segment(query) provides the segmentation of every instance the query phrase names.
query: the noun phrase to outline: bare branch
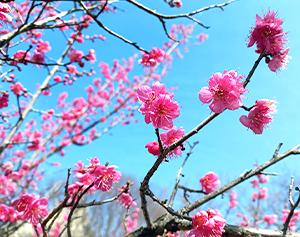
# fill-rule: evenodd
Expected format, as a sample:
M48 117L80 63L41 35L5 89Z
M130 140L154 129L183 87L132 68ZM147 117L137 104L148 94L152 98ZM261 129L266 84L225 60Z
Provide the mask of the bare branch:
M176 179L175 185L170 198L168 205L171 207L173 206L173 204L179 185L178 187L180 179L179 178L181 174L183 167L185 164L187 160L192 153L192 151L194 148L199 142L197 141L198 142L194 142L193 146L190 146L190 151L188 152L186 157L184 161L177 174Z

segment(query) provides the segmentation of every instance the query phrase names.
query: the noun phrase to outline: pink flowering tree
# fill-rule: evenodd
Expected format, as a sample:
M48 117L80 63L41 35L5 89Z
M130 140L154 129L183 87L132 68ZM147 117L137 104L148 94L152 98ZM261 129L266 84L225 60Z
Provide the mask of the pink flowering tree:
M1 122L0 127L0 236L12 236L25 223L30 225L35 236L55 237L64 234L70 237L74 234L72 227L76 210L114 203L124 210L124 217L120 227L126 236L179 236L182 229L185 236L243 236L239 227L226 224L226 217L219 210L211 208L204 210L198 209L204 204L218 196L223 195L237 185L252 177L258 177L259 181L251 181L259 188L252 196L253 202L258 202L267 198L268 189L257 185L268 181L263 175L264 170L288 156L298 154L298 145L279 155L280 144L277 148L272 159L226 184L221 183L217 174L211 171L198 177L200 190L179 185L181 172L197 142L190 146L189 140L217 117L240 108L249 114L240 116L240 124L260 135L274 119L271 114L276 113L276 102L272 99L258 98L252 106L246 107L243 102L246 93L252 93L246 88L259 63L264 59L272 73L285 69L290 58L286 34L282 27L283 22L274 11L270 10L262 16L256 15L256 22L249 35L248 47L255 46L258 59L246 77L236 70L224 70L215 73L207 80L208 85L199 89L199 103L209 104L210 115L190 131L174 125L181 115L181 105L176 99L176 92L171 92L163 81L172 66L173 56L183 57L180 50L188 51L189 46L202 44L209 38L207 34L199 32L197 36L193 35L195 24L170 26L165 22L177 19L186 18L192 23L208 28L197 19L197 14L213 8L222 8L235 1L227 2L193 10L187 13L165 15L134 0L125 0L128 8L133 7L157 20L165 34L166 41L162 45L146 46L115 31L103 23L102 16L118 14L123 10L113 1L27 1L0 3L1 30L0 41L1 78L3 86L0 93ZM118 125L127 125L137 121L136 113L142 114L147 125L153 127L156 136L144 146L156 160L139 184L139 195L134 196L131 190L134 183L130 181L121 181L122 173L116 164L110 164L112 157L97 157L69 162L69 166L60 201L56 203L41 189L43 179L51 175L42 169L54 154L64 156L70 146L82 147L82 156L89 145ZM184 151L189 150L176 178L175 186L168 200L164 200L154 194L150 185L150 180L162 163L184 155ZM114 58L112 65L100 60L102 50L96 50L97 45L106 40L107 36L122 43L126 43L142 54L134 54L121 62ZM296 209L300 201L290 196L290 208L285 209L281 218L283 234L294 230L300 214ZM150 216L148 202L156 203L167 212L155 220ZM179 188L184 191L184 197L189 203L176 210L173 206ZM81 80L89 80L88 84L73 98L69 94L75 93L71 86ZM249 225L243 214L243 230L251 232L261 217L254 215L254 225ZM238 206L238 193L230 192L229 210ZM166 5L179 11L185 2L178 0L169 0ZM278 218L274 213L266 214L263 220L271 227ZM189 192L201 193L202 197L190 203L187 196ZM260 229L260 232L275 236L281 231ZM109 193L105 198L90 200L98 193ZM138 217L143 217L145 226L138 228ZM51 166L59 167L60 163L52 161ZM105 34L95 34L100 28ZM94 69L96 61L99 69ZM64 211L64 217L59 219Z

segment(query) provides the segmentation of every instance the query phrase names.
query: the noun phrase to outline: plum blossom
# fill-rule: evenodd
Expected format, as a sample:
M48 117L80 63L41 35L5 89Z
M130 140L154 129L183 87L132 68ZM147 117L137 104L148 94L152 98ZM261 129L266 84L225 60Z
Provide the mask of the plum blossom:
M84 55L82 51L79 51L74 49L69 53L68 57L70 58L70 62L81 62Z
M278 14L271 10L264 14L263 18L256 14L256 24L250 32L248 47L252 47L256 43L257 48L255 52L260 53L265 49L266 54L272 57L271 61L267 56L266 61L271 71L276 72L280 71L280 69L285 69L288 62L291 57L287 55L289 48L285 49L283 45L287 42L286 35L288 33L284 33L282 28L283 20L278 18Z
M161 133L160 135L163 147L165 148L181 138L185 132L181 126L178 130L175 125L174 127L166 132ZM145 147L146 148L148 148L148 151L149 153L154 155L155 156L159 156L160 154L160 152L159 143L156 141L152 142L148 142ZM171 158L174 156L180 156L182 155L182 151L183 145L177 147L176 148L168 153L168 157Z
M0 92L0 109L3 108L4 108L8 106L9 96L8 92Z
M274 54L273 58L269 61L268 66L269 67L271 71L276 72L280 71L282 68L282 70L286 69L286 67L289 61L292 57L287 55L288 51L289 53L289 48L288 48L281 52Z
M160 152L159 143L156 141L152 142L148 142L145 147L146 148L147 148L149 153L154 155L155 156L161 155L160 154Z
M142 59L139 60L138 63L142 64L147 67L153 67L157 65L155 64L162 62L164 59L166 54L164 50L154 47L153 46L152 52L151 50L149 54L145 53L143 54Z
M37 44L36 50L42 53L45 53L51 50L51 47L49 42L48 41L44 41L41 39L40 39Z
M269 123L273 121L273 116L271 116L271 114L276 113L276 104L274 100L262 99L264 100L258 100L249 113L248 116L244 115L243 114L240 118L240 122L245 126L249 128L256 134L262 134L264 128L268 126Z
M24 87L23 86L20 82L16 82L18 83L12 84L11 83L10 88L15 95L21 96L23 92Z
M8 211L8 207L6 205L2 204L0 204L0 221L6 222L7 220Z
M280 52L282 50L286 40L285 37L286 33L283 33L283 30L281 26L283 24L283 20L278 18L278 14L271 10L264 14L263 18L256 14L256 24L250 32L248 47L252 47L256 43L257 48L256 52L259 53L264 49L265 49L267 53L271 53L272 54Z
M166 147L170 145L181 138L184 134L185 130L184 131L182 127L181 126L178 130L175 125L174 127L166 132L160 134L163 145ZM168 154L170 157L175 156L180 156L182 155L182 151L181 150L183 146L178 146L172 151Z
M174 3L178 9L179 8L182 7L182 3L181 0L174 0Z
M132 233L134 228L137 227L137 219L133 219L133 221L130 216L128 216L126 221L126 225L127 227L128 233ZM124 229L124 223L122 222L121 224ZM124 234L126 234L125 232Z
M236 207L238 204L237 199L237 195L236 191L232 190L230 194L229 208L231 209L232 208Z
M92 64L94 64L96 60L96 56L95 51L94 49L90 49L89 52L89 54L84 57L84 58L90 62Z
M34 55L32 56L31 61L36 62L38 67L40 68L42 67L38 64L43 63L44 63L45 59L45 55L41 52L36 49L34 51Z
M17 211L23 213L22 217L23 221L27 221L27 220L31 219L31 223L36 226L39 222L39 218L43 218L47 216L48 215L48 211L47 207L49 202L47 198L41 198L39 199L37 195L29 194L23 194L20 199L16 200L11 203L12 206L16 206Z
M115 168L119 168L118 167L114 165L107 167L103 165L99 165L95 170L93 174L95 177L95 184L96 188L101 190L102 191L108 191L111 189L113 181L114 182L118 182L122 175L120 171L114 171Z
M145 117L145 121L147 124L152 123L155 128L161 128L167 130L171 129L173 126L173 119L177 118L180 114L180 110L179 106L177 102L173 100L173 93L166 92L165 85L155 81L151 87L143 86L139 87L136 93L138 98L143 104L139 110Z
M48 208L47 210L48 202L49 202L47 198L40 198L42 199L37 199L33 201L29 207L24 211L23 217L23 221L28 221L26 220L31 219L31 223L36 226L39 222L39 218L45 218L48 214Z
M219 214L214 210L210 208L207 212L202 210L203 211L198 212L193 216L192 221L192 226L195 228L186 232L185 237L213 237L217 237L221 236L224 231L224 228L226 220Z
M14 52L13 59L17 59L21 60L19 62L15 61L12 61L11 64L13 65L17 65L19 63L23 63L23 59L26 60L30 60L30 58L31 54L29 52L22 50L17 51L15 54ZM28 62L24 62L25 66L27 63Z
M13 18L9 15L5 13L10 13L11 11L11 9L9 5L5 3L0 3L0 19L3 24L3 21L6 25L8 20L8 22L11 22ZM0 22L0 26L2 27L3 26Z
M212 102L209 107L213 112L217 113L221 113L224 109L235 110L239 108L239 107L243 105L241 98L242 94L248 92L243 86L243 82L239 81L245 76L238 76L236 71L232 70L230 71L224 70L223 74L219 73L213 74L209 81L209 85L200 89L199 96L200 101L204 103L208 103Z
M268 225L271 225L275 223L275 222L278 218L279 217L275 214L271 214L269 215L265 215L264 217L264 221L267 222Z
M212 192L221 184L219 178L218 180L218 175L211 171L201 178L199 182L200 182L203 190L205 190L205 193L208 194Z
M297 221L299 221L300 219L300 211L298 210L294 210L294 213L291 219L290 220L289 225L289 229L290 231L294 231L296 230L295 226ZM284 209L282 210L283 214L283 215L281 219L282 222L285 223L288 216L290 212L290 210L288 209Z

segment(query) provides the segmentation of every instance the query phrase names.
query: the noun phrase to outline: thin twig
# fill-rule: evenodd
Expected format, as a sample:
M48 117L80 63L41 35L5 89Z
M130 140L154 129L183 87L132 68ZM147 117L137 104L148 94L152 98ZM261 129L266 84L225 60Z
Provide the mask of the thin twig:
M197 141L198 142L194 142L193 146L190 146L190 150L187 154L185 159L177 174L176 179L175 185L170 198L169 201L168 205L171 207L173 206L173 203L177 192L180 179L179 180L183 167L185 164L187 160L192 153L192 151L194 148L199 142Z

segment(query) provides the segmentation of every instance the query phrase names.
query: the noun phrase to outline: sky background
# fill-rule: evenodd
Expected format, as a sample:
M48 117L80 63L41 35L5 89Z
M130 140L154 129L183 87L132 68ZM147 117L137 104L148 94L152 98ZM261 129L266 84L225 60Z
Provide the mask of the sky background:
M174 98L178 101L181 108L181 114L176 120L175 125L189 131L211 114L207 104L203 104L199 101L198 94L201 87L207 86L207 82L213 73L239 69L237 73L247 76L259 54L254 53L255 47L247 48L246 39L250 29L255 24L255 15L270 10L278 11L279 17L284 19L283 30L288 33L289 41L287 45L290 49L289 53L293 58L288 65L288 69L277 73L271 72L266 64L262 61L252 77L250 84L246 87L250 92L244 95L248 98L243 100L245 106L250 107L259 99L275 99L278 103L278 113L274 115L274 121L269 128L265 129L262 135L256 135L241 124L238 119L243 114L247 115L246 111L241 109L234 111L226 111L215 119L189 140L191 144L195 141L199 141L183 170L185 177L181 179L182 183L194 189L201 189L199 179L209 171L219 174L222 185L227 181L234 179L247 169L251 169L254 163L262 164L271 158L278 144L282 142L281 152L285 151L300 143L299 112L299 78L298 74L300 50L299 43L300 2L296 0L281 1L277 0L239 0L225 7L223 11L219 9L213 9L194 16L210 29L205 29L199 25L195 26L192 38L202 32L209 34L209 39L199 46L192 46L187 54L183 52L184 58L180 59L174 56L173 67L162 81L169 87L177 86L178 90L174 92ZM145 146L148 142L156 140L155 132L153 126L145 124L143 116L136 112L136 117L140 122L126 126L117 126L112 131L93 143L83 147L70 146L65 149L66 153L64 157L57 155L52 156L48 162L60 162L63 166L55 169L46 165L46 177L52 178L54 173L58 177L65 178L68 167L72 167L79 160L83 160L88 165L87 159L98 157L103 165L108 160L112 164L117 165L122 173L133 175L138 181L137 185L142 181L145 175L155 162L155 157L147 152ZM101 19L103 24L149 51L154 47L159 47L168 40L158 19L123 1L114 4L120 9L116 14L102 14ZM127 58L139 52L130 45L110 36L95 25L91 34L101 34L107 37L105 42L96 41L93 46L97 53L97 61L94 69L99 73L98 62L103 61L112 65L113 59ZM174 186L176 175L185 157L185 152L182 156L162 164L152 178L149 184L170 189ZM139 1L148 7L164 14L173 14L184 13L213 4L224 2L218 0L210 1L182 0L183 7L179 9L175 8L171 9L163 0L155 1ZM288 176L296 173L300 163L300 157L291 156L266 171L273 172L279 172L279 176L273 179L280 179L280 171L288 172ZM85 93L83 88L90 83L91 79L77 81L73 86L53 88L53 94L59 94L66 88L71 98ZM185 19L167 21L167 29L171 29L172 24L190 24L194 23ZM54 45L57 49L64 48L66 44L60 44L61 39L57 38ZM143 69L136 62L133 75L138 75ZM29 68L35 73L39 69ZM50 102L45 109L49 109Z

